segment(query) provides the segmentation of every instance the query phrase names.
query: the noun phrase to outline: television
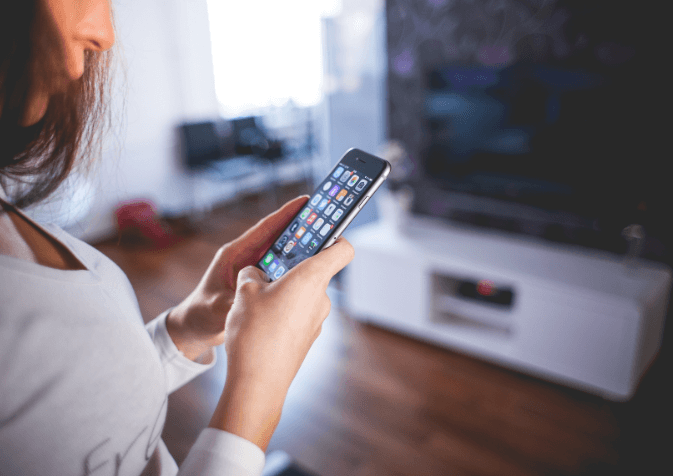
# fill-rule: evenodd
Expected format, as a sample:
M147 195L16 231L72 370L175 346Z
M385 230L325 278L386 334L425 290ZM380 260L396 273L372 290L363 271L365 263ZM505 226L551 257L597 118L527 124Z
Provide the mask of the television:
M663 45L655 41L653 33L642 30L656 14L648 3L619 6L611 2L545 2L549 8L538 15L538 29L499 43L488 37L466 9L483 8L477 5L449 7L444 11L445 19L453 19L460 33L417 43L414 63L418 69L418 91L412 95L407 82L407 97L419 97L415 112L410 109L408 99L389 98L389 127L391 137L409 144L418 169L412 184L414 191L413 213L465 224L496 229L625 254L629 244L622 231L631 224L640 225L646 234L642 254L649 259L671 262L671 232L669 208L673 201L665 166L668 157L663 136L664 104L667 87L662 75ZM420 139L415 142L400 120L405 106L418 117ZM453 46L463 36L483 35L480 46L465 54ZM394 95L400 79L398 55L391 58L389 94ZM503 2L513 17L520 2ZM418 10L413 23L422 26L424 11ZM442 23L441 14L436 11L428 21ZM491 12L495 29L500 18ZM401 47L395 39L392 55ZM436 51L454 53L437 55Z

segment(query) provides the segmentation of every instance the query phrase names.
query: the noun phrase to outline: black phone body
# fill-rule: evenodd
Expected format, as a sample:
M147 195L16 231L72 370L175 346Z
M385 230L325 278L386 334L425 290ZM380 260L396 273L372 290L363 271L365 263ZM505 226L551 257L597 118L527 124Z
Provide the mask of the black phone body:
M265 272L271 281L278 279L288 271L305 259L332 245L343 232L357 214L390 173L391 167L387 161L353 148L348 150L317 188L303 209L295 216L258 263L257 266Z

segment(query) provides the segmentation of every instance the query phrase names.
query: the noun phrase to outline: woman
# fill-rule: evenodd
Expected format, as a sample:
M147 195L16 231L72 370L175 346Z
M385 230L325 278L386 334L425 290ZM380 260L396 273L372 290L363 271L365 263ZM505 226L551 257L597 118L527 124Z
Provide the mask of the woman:
M120 269L94 249L53 226L40 226L19 209L47 197L96 145L95 130L103 118L105 74L114 37L109 0L26 0L1 3L0 17L0 277L0 475L63 474L174 474L179 471L160 439L166 413L166 395L214 364L214 346L224 343L227 355L227 381L212 419L185 460L179 474L260 474L267 444L279 420L287 390L331 307L325 291L330 279L352 259L353 249L345 240L307 260L279 280L269 284L254 265L308 198L298 197L219 250L198 286L186 300L143 327L135 295Z

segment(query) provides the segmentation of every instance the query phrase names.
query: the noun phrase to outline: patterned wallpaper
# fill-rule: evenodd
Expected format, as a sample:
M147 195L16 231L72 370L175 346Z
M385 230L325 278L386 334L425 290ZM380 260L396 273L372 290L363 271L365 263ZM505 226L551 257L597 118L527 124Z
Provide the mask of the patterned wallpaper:
M427 72L434 66L456 61L498 66L508 64L522 56L564 56L570 49L562 32L567 15L562 8L557 8L557 0L386 0L388 67L388 133L390 139L400 140L412 160L417 164L425 141L422 123L425 79Z

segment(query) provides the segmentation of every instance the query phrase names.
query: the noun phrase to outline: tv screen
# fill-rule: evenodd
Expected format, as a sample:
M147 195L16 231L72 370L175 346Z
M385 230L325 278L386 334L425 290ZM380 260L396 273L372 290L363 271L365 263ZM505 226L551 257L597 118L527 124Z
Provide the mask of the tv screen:
M662 43L656 41L656 12L650 3L620 6L612 2L544 2L547 7L520 13L521 2L503 2L503 11L491 11L477 4L448 6L439 12L407 11L403 25L389 10L389 46L391 57L389 80L390 137L403 141L418 165L414 205L417 213L624 253L628 245L621 232L629 224L642 224L648 237L644 252L650 259L670 259L669 203L673 204L664 165L667 160L662 132L665 95ZM417 25L416 39L424 37L423 24L428 28L453 19L454 29L428 40L408 42L406 50L395 35L410 39L409 24ZM404 75L410 75L416 70L419 89L416 93ZM419 133L414 136L410 115L417 114ZM400 61L408 51L416 51L409 62ZM406 65L413 64L413 72L405 72ZM468 39L474 43L472 48L464 47ZM417 105L410 102L413 97L420 98Z

